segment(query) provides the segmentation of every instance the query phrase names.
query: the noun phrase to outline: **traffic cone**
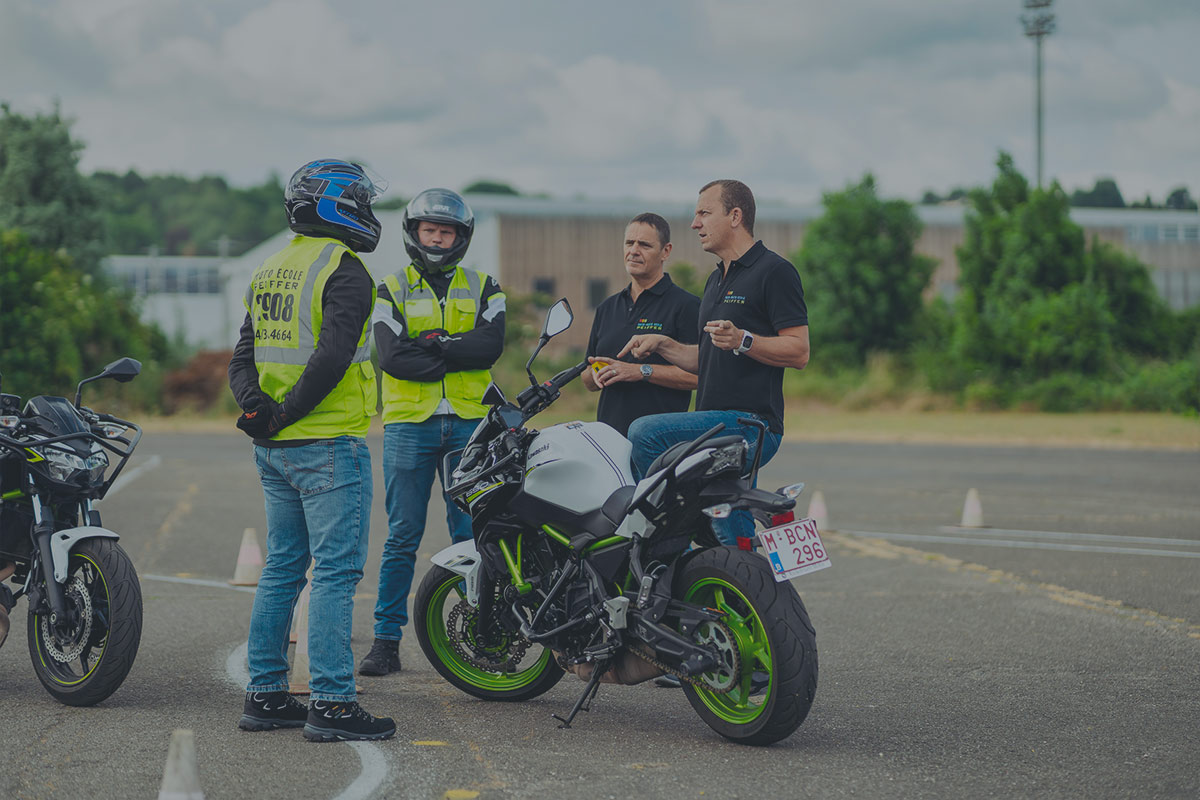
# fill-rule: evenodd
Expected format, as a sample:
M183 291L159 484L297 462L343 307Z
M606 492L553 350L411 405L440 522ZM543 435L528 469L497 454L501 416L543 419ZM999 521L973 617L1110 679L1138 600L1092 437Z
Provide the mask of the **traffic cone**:
M255 528L245 528L235 569L235 575L228 583L237 586L257 586L264 566L264 560L257 539Z
M293 615L296 643L288 691L295 695L310 695L309 683L311 679L308 652L308 626L309 588L307 585L298 599Z
M306 574L306 584L297 602L297 608L293 610L289 642L291 644L297 644L297 615L296 611L301 603L304 603L306 608L310 597L313 572L315 562L310 560L309 568Z
M814 520L818 530L823 532L833 530L830 526L829 518L823 494L819 489L813 492L807 514L807 518Z
M967 528L980 528L984 527L982 512L979 494L976 488L970 488L967 493L963 509L960 527Z
M200 787L193 729L176 729L172 734L158 800L204 800L204 795Z

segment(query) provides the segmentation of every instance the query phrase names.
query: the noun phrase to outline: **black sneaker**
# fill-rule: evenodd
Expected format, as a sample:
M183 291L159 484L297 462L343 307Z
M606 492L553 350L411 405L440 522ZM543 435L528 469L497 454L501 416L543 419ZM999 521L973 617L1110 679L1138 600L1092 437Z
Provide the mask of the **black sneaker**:
M341 702L321 700L313 700L310 705L303 733L306 740L317 742L326 742L344 740L377 740L390 738L395 734L396 726L392 718L374 717L368 713L356 702Z
M244 712L238 723L238 729L249 731L263 731L278 728L295 728L304 726L308 715L308 708L295 697L286 691L274 691L272 692L247 692L244 704Z
M401 664L398 652L399 642L395 641L376 638L369 652L359 665L358 674L368 676L381 676L401 670Z

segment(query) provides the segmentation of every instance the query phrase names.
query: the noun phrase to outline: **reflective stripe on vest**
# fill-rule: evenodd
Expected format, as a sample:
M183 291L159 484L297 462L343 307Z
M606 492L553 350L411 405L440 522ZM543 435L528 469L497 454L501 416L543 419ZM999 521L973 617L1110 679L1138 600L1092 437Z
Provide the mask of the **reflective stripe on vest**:
M409 335L436 328L444 329L451 335L473 330L480 306L484 279L476 270L457 267L447 291L445 309L417 270L411 264L401 273L389 275L383 280L392 296L392 302L405 318ZM447 399L455 414L464 419L482 418L488 409L480 402L491 380L489 369L447 372L442 381L425 382L402 380L383 372L383 421L385 425L394 422L421 422L431 417L443 398Z
M317 346L323 317L322 299L325 286L347 253L362 263L358 256L336 239L297 236L285 248L268 258L254 274L243 300L255 331L254 356L261 389L280 403L298 380ZM281 431L273 439L280 440L330 438L342 435L364 436L368 430L370 418L376 413L377 393L375 371L370 361L369 328L370 318L365 321L350 367L335 387L309 414ZM376 297L372 279L372 304Z

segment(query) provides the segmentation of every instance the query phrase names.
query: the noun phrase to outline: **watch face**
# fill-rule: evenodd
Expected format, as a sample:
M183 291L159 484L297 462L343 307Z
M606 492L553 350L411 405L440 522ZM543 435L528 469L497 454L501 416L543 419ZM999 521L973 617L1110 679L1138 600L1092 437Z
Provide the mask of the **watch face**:
M647 364L641 366L641 373L644 379L648 379L652 374L653 370L652 366Z
M749 333L745 333L741 342L740 349L744 351L749 349L752 343L753 339L752 335Z

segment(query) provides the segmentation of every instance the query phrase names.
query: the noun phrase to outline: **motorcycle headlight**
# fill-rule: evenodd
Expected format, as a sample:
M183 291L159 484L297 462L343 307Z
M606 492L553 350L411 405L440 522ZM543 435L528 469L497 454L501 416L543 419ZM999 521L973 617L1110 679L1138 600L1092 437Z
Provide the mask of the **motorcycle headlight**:
M89 458L85 460L84 464L89 473L89 481L94 482L102 479L105 471L109 464L109 460L106 452L102 449L96 449Z
M47 447L43 455L46 461L49 474L53 479L66 482L75 471L88 469L86 460L75 454Z
M742 441L718 449L714 451L710 465L705 473L706 477L735 468L740 475L747 447L746 443Z

